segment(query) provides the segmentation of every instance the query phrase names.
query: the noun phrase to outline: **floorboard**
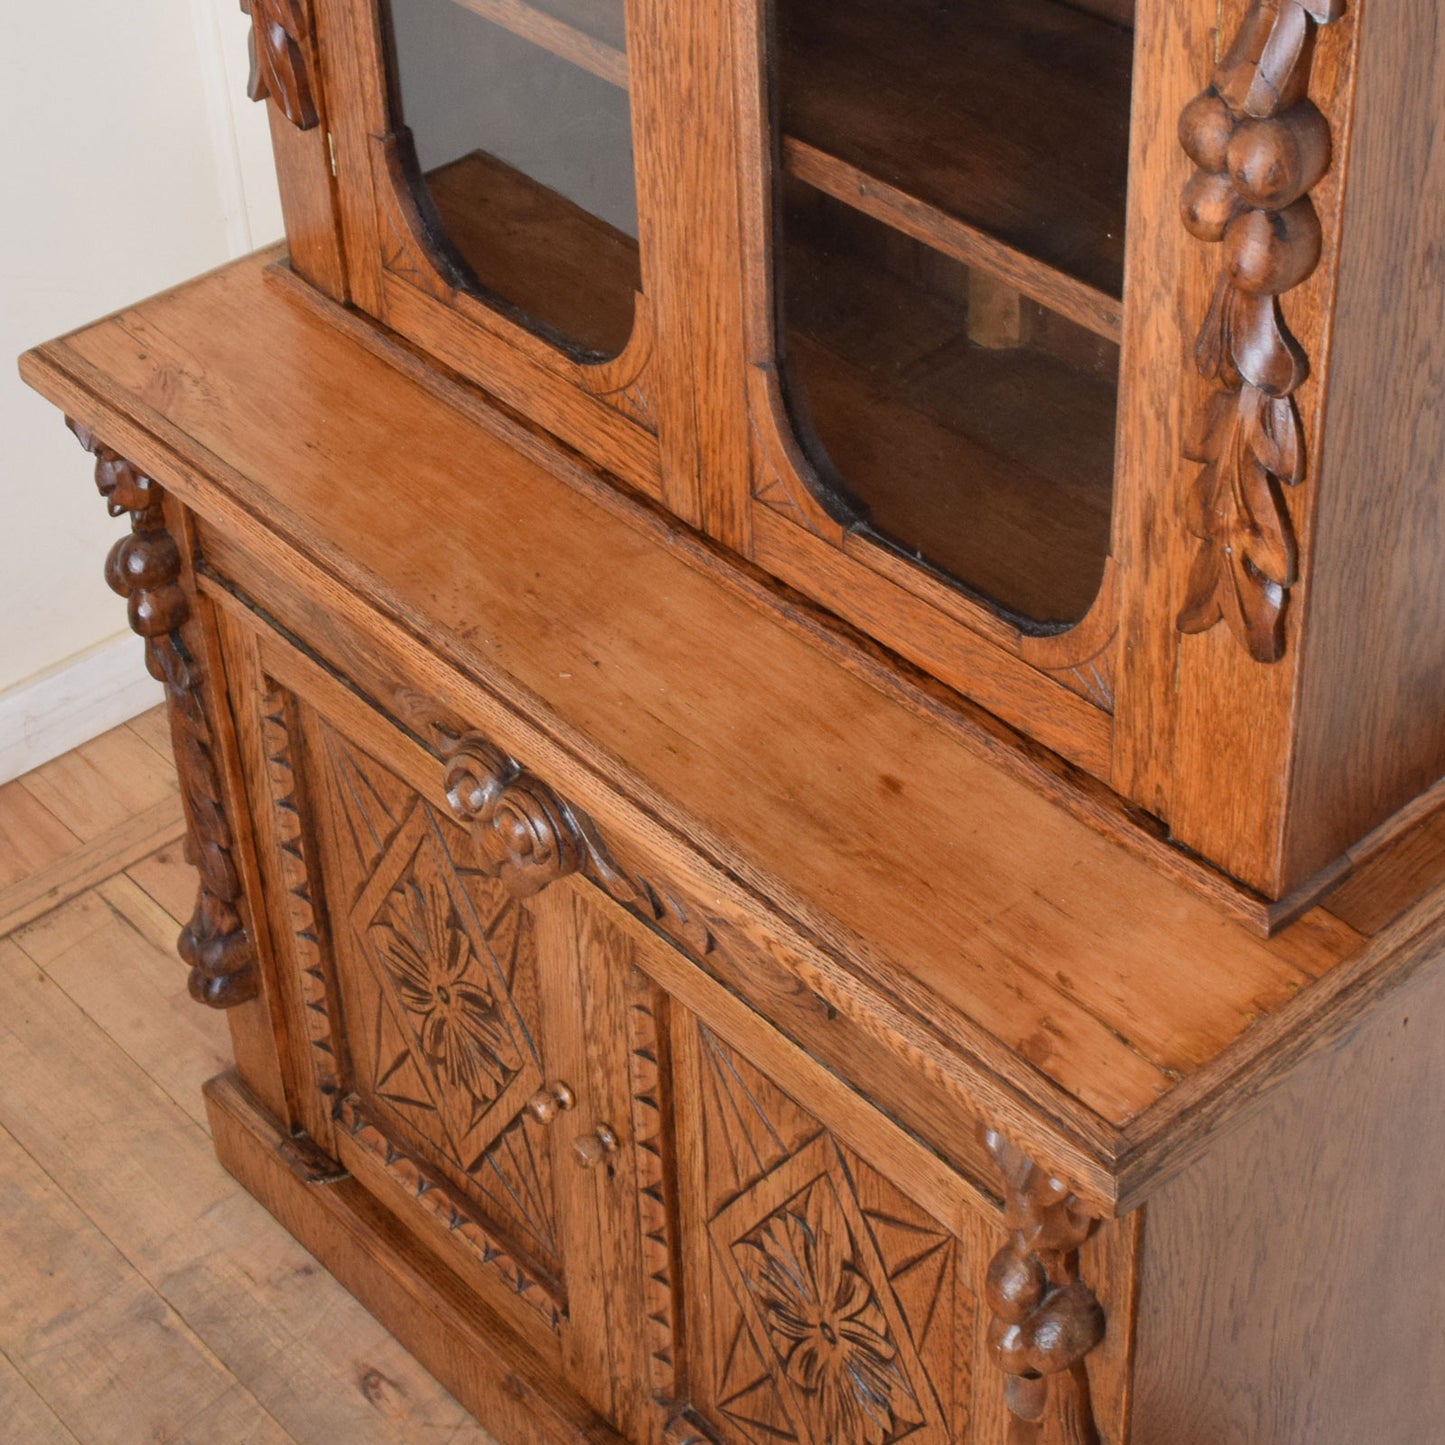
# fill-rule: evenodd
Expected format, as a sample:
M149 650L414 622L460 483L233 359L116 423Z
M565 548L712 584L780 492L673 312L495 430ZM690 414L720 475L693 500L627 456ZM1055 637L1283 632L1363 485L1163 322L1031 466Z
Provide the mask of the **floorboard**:
M0 1440L19 1445L153 1440L308 1445L492 1444L463 1408L220 1167L212 1154L199 1089L229 1058L225 1019L190 1004L173 941L194 900L194 881L177 841L150 828L177 799L163 712L157 710L0 789Z

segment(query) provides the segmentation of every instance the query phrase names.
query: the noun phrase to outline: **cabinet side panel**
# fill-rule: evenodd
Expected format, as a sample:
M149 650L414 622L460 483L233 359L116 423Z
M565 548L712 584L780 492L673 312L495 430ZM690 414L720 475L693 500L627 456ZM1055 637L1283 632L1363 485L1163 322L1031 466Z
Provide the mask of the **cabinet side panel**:
M1208 1156L1151 1200L1144 1232L1131 1445L1216 1445L1222 1441L1256 1441L1279 1445L1356 1445L1360 1441L1423 1442L1437 1439L1445 1410L1445 1272L1436 1245L1445 1180L1445 1156L1438 1147L1440 1099L1445 1091L1445 953L1381 1003L1349 1037L1307 1060Z
M1320 472L1320 496L1299 710L1302 731L1292 792L1286 873L1307 876L1445 773L1445 135L1445 17L1434 0L1399 0L1362 14L1358 105L1348 181L1328 409Z

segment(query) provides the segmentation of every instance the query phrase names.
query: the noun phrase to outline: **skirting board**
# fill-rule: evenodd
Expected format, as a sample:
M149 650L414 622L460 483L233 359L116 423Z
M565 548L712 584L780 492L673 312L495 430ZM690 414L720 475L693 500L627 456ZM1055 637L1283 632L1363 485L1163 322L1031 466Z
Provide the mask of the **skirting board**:
M123 723L163 701L163 689L146 671L141 639L125 632L0 693L0 785Z

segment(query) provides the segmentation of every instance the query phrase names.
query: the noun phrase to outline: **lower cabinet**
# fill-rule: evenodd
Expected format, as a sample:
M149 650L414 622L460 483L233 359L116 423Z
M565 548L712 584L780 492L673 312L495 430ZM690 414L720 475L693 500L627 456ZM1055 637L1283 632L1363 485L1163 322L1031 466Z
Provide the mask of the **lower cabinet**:
M231 624L226 629L232 707L265 894L269 938L267 990L282 1050L293 1149L316 1183L346 1176L568 1391L624 1439L654 1445L713 1440L728 1445L874 1445L1001 1441L1009 1431L1001 1376L988 1360L987 1263L1004 1239L996 1205L744 1005L619 898L593 826L487 740L437 720L425 739L282 642Z

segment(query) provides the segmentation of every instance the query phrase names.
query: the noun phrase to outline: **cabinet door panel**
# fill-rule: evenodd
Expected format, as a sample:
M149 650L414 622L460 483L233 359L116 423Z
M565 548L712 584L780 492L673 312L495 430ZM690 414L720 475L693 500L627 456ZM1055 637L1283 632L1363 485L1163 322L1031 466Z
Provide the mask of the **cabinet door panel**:
M728 1445L767 1445L779 1439L825 1445L876 1445L992 1439L974 1406L973 1380L983 1342L974 1287L987 1260L986 1222L963 1209L950 1225L939 1221L706 1026L675 1008L673 1036L678 1066L679 1148L685 1191L683 1289L689 1304L691 1408ZM995 1390L981 1408L996 1410Z

